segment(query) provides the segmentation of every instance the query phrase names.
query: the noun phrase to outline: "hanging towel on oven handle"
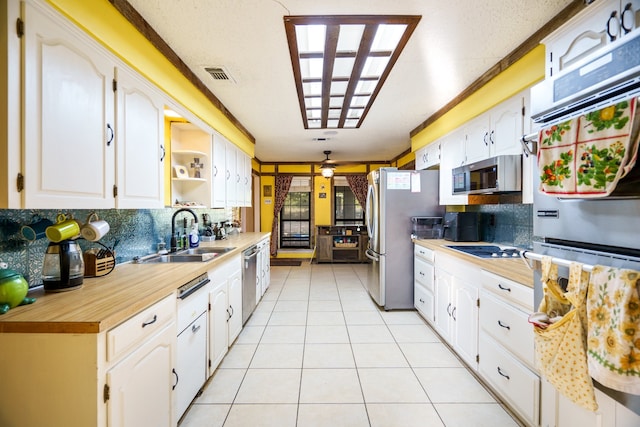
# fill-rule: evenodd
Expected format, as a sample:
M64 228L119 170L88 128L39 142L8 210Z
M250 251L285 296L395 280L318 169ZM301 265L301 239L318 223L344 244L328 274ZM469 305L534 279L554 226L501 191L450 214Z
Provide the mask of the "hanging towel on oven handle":
M591 411L595 411L598 407L591 378L588 371L586 348L586 295L588 284L588 273L584 272L580 263L571 263L569 281L566 293L562 290L557 279L557 266L551 262L551 257L545 256L542 260L542 280L544 297L538 309L551 317L561 316L561 319L544 328L534 326L534 335L537 366L545 377L560 393L573 402Z
M588 340L588 360L591 376L600 383L610 388L627 393L640 395L640 272L629 269L622 269L595 265L592 271L589 286L587 305L587 312L589 317Z
M587 113L547 127L540 131L538 141L538 167L540 179L539 192L548 195L566 198L598 198L610 195L615 189L619 180L635 166L640 138L640 118L638 118L638 98L632 98L608 105L598 110Z

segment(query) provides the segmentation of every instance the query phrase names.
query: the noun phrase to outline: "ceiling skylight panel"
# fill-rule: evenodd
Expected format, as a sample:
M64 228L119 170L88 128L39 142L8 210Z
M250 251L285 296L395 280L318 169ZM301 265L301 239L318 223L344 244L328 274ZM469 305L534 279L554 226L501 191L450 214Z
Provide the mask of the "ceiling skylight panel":
M371 94L377 85L378 84L378 80L360 80L356 86L355 93L356 94Z
M364 67L363 66L362 76L367 77L380 77L384 71L389 61L389 57L371 57L371 56L366 59Z
M340 26L340 32L338 40L337 48L337 52L357 52L365 29L365 25L361 24L345 24Z
M340 96L342 97L332 97L330 98L329 107L332 108L340 108L343 106L344 100L344 96Z
M285 16L284 21L299 103L306 128L319 128L359 127L366 116L380 89L420 20L420 16L399 15L389 16L361 15L345 15L335 16L320 15L316 16Z
M386 51L394 51L402 38L407 27L407 24L379 24L371 48L371 52Z
M322 78L323 66L323 58L300 58L300 67L301 75L302 79L318 79Z
M343 95L345 94L347 89L348 83L347 81L333 81L331 84L330 95Z
M326 30L326 25L299 25L295 27L296 33L297 45L299 53L318 53L324 51L324 47Z
M343 77L348 77L351 75L355 61L355 57L339 57L335 59L334 66L332 73L332 78Z
M322 94L322 83L320 82L312 82L308 83L303 83L303 90L306 96L307 95L316 95L318 96Z

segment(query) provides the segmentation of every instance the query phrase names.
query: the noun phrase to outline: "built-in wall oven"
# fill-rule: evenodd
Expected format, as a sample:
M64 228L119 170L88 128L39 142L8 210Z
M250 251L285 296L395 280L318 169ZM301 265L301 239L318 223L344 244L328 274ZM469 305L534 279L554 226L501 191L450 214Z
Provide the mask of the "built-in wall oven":
M618 189L609 196L600 198L556 197L535 190L533 216L534 235L533 252L529 257L535 259L543 255L552 256L559 267L560 283L566 283L569 262L574 261L586 264L585 269L593 265L599 265L640 270L640 169L637 165L618 185ZM600 110L609 105L631 99L640 95L640 31L609 44L601 50L593 53L571 67L533 87L531 93L532 116L543 132L572 118ZM610 389L594 381L596 387L633 411L640 414L640 396ZM538 306L543 296L539 269L534 275L535 306ZM537 179L538 185L544 174L538 171ZM636 117L636 122L640 122L640 117Z

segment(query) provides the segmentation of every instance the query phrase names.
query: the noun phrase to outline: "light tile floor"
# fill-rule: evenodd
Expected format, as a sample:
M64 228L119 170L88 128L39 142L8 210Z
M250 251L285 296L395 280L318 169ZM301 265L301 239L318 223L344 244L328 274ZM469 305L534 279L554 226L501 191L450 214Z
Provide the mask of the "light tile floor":
M252 427L263 426L286 427L358 427L362 426L387 427L473 427L477 426L514 427L519 425L468 371L415 311L382 311L374 304L359 279L367 267L358 264L322 265L304 263L299 267L272 267L269 289L215 373L183 418L180 427Z

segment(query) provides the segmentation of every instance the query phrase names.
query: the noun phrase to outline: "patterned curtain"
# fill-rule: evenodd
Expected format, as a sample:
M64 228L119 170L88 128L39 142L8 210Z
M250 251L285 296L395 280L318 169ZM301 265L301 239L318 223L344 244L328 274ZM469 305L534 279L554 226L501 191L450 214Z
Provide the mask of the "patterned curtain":
M278 175L275 177L274 208L274 215L271 232L270 251L271 256L277 256L278 240L278 217L286 199L293 177L290 175Z
M353 193L363 209L367 208L366 207L366 200L368 188L368 181L366 175L346 175L347 181Z

